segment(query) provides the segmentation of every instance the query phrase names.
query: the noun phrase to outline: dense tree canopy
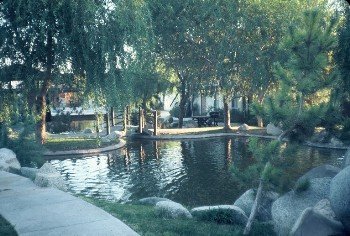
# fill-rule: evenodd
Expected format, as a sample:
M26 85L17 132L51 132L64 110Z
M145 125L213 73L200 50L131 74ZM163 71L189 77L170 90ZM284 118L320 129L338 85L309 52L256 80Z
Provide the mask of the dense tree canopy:
M237 95L250 97L259 104L254 110L257 115L276 122L282 117L280 111L269 117L261 107L267 95L274 101L283 98L298 104L296 112L300 114L306 109L312 108L315 100L341 105L345 114L349 103L348 50L349 6L343 1L332 2L321 0L316 1L238 0L232 1L224 0L212 1L188 0L182 1L128 0L76 0L35 1L22 0L18 1L1 1L0 6L0 80L2 93L0 123L5 124L15 108L29 111L37 122L37 137L43 142L45 138L45 119L47 107L46 97L51 89L69 89L84 95L98 105L109 107L122 107L130 103L146 104L158 94L174 86L180 96L180 128L186 105L193 95L204 91L208 94L219 91L224 97L226 129L230 127L229 106L230 100ZM20 81L22 106L13 106L18 94L10 81ZM340 77L341 87L333 82ZM324 109L326 118L329 108ZM339 118L336 123L343 122Z

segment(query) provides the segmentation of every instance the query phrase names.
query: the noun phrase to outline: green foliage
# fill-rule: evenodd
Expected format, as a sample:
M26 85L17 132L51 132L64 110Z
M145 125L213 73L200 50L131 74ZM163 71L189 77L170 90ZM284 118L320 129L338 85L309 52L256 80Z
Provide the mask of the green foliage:
M320 93L332 83L336 83L337 79L337 73L333 66L331 53L334 49L336 45L336 37L333 35L336 27L336 19L326 21L326 14L324 9L320 7L314 8L309 8L304 11L303 20L298 23L298 28L291 26L287 38L279 45L288 53L289 57L282 67L281 63L275 63L275 75L279 80L279 89L266 100L263 107L256 105L253 106L253 111L257 114L265 116L273 123L282 125L283 130L285 130L292 141L301 142L312 135L316 126L320 125L327 113L327 108L326 104L329 93Z
M297 194L299 194L307 190L307 188L308 190L310 186L310 182L309 179L304 179L301 181L296 183L296 187L295 185L294 190Z
M41 144L37 142L33 134L34 132L34 128L33 124L29 124L27 123L19 133L13 133L11 136L7 147L16 153L16 156L22 167L23 166L35 167L39 167L44 164L43 153L43 148Z
M348 141L349 143L350 139L350 118L348 118L344 120L342 124L343 126L341 130L341 134L340 137L343 141Z

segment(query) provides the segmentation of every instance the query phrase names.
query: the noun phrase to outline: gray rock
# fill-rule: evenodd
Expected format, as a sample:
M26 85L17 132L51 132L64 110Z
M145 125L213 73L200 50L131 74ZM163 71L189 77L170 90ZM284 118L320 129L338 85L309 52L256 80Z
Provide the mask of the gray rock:
M238 129L240 131L246 131L250 130L250 128L247 124L243 124L239 126Z
M345 235L344 229L343 225L339 222L328 218L316 211L311 207L305 209L295 223L290 233L291 236L306 236L310 235L311 236L315 235L319 236L340 235Z
M282 134L283 131L278 127L271 123L269 123L266 128L266 130L267 134L277 136L281 134Z
M287 235L290 231L295 222L304 210L309 207L313 207L316 203L325 198L329 198L329 191L331 179L329 176L324 178L319 178L311 179L310 182L309 188L302 192L298 193L291 191L279 198L272 204L272 208L271 212L275 231L278 235Z
M20 171L22 175L22 176L32 179L30 180L35 180L36 176L37 172L38 174L39 169L27 167L22 167L21 166Z
M331 182L330 189L330 200L332 208L334 211L337 218L338 219L342 222L346 229L350 232L350 166L349 166L345 168L334 177Z
M258 211L256 217L257 220L262 221L269 221L272 219L271 212L272 203L279 197L278 193L270 191L266 192L263 192L261 197ZM247 216L249 216L254 202L255 200L255 192L253 189L249 189L237 199L234 203L234 205L240 208L244 211Z
M338 174L341 170L340 168L330 165L326 164L326 165L319 166L312 169L298 179L297 184L306 180L310 180L316 178L330 177L332 178Z
M94 133L92 129L88 128L84 130L83 133L86 134L90 134Z
M19 172L19 171L21 167L19 162L16 157L16 155L12 150L5 148L1 148L0 151L0 170L7 171L7 172L12 171Z
M163 201L169 201L173 202L170 199L157 197L146 197L148 198L143 198L139 200L138 201L139 204L144 205L148 205L155 206L158 202Z
M348 149L344 156L344 168L350 165L350 149Z
M112 132L108 135L104 136L102 139L104 138L109 140L112 141L113 141L124 136L124 132L120 131L114 131Z
M205 206L194 208L191 210L191 214L196 218L201 220L210 221L214 221L218 223L232 224L236 224L244 226L247 222L248 218L244 211L240 208L236 206L232 205L218 205L216 206Z
M330 141L330 144L333 146L340 147L338 146L343 146L343 142L338 139L334 137L332 137Z
M42 187L53 187L59 189L63 191L67 191L67 187L65 182L64 180L58 171L49 163L45 163L38 171L35 178L34 183L39 186Z
M184 207L180 204L175 202L169 201L161 201L157 203L155 207L156 213L159 216L166 218L173 218L171 219L178 218L192 218L192 216L190 212Z
M330 201L327 199L323 199L317 203L314 207L314 211L319 213L328 218L328 219L335 220L335 214L331 207Z

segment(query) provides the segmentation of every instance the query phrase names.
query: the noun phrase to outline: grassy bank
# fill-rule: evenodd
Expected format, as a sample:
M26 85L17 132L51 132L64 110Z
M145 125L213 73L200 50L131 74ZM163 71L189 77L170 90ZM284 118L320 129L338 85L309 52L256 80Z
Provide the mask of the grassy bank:
M0 215L0 235L3 236L16 236L17 234L17 233L12 225L5 219Z
M107 201L83 197L83 199L103 209L124 222L141 235L166 235L170 236L183 235L228 235L242 235L243 228L236 225L231 225L219 224L212 222L199 221L194 219L165 219L158 217L154 209L154 207L150 206L124 204L120 204ZM254 224L251 235L261 236L274 235L272 228L268 225L259 223L260 224Z
M119 143L119 140L108 142L101 142L100 139L96 138L85 138L81 137L83 138L49 138L45 144L44 145L45 148L51 151L64 151L75 150L92 149L105 147Z

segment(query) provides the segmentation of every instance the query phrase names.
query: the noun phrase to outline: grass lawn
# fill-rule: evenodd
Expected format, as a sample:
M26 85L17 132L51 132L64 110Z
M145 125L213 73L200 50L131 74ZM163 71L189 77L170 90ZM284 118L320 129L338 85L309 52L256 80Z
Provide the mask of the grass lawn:
M62 151L73 150L92 149L99 148L108 146L119 143L119 140L113 141L107 143L101 142L96 138L49 138L45 144L44 145L45 148L51 151Z
M103 209L124 222L141 235L165 235L169 236L182 235L189 235L193 236L198 235L242 235L243 229L242 227L235 225L231 225L219 224L212 222L199 221L194 219L164 219L157 216L155 212L154 207L150 206L123 204L83 197L83 199ZM260 224L254 224L251 235L261 236L268 235L275 235L270 225L258 223Z
M0 215L0 235L3 236L16 236L17 234L17 233L12 225L5 219Z

